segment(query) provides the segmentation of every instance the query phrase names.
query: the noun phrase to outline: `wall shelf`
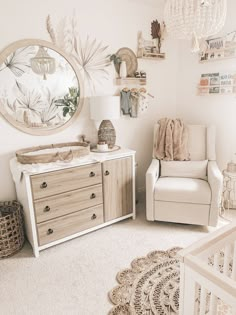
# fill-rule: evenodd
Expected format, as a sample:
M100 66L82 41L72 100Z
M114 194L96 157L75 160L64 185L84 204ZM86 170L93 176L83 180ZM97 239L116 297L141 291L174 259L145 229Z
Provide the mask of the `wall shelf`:
M214 73L203 73L201 76L200 81L197 87L198 91L198 95L231 95L236 93L236 73L234 72L216 72Z
M203 96L210 95L232 95L236 94L236 85L198 85L198 95L205 95ZM228 87L228 91L227 89Z
M117 78L115 81L116 85L146 85L147 83L147 82L146 78L138 78L132 77L129 77L125 78Z
M138 42L137 57L138 59L155 60L164 60L166 56L165 57L165 53L160 53L161 46L161 42L159 42L157 38L149 40L145 40L142 35L142 32L139 32L138 35ZM154 22L153 20L153 22L152 25Z
M221 60L236 58L236 45L234 44L233 44L226 47L219 49L207 49L206 51L202 51L199 55L199 63L203 63Z
M164 60L165 58L165 53L156 54L154 53L146 53L142 56L136 58L140 59L155 60Z

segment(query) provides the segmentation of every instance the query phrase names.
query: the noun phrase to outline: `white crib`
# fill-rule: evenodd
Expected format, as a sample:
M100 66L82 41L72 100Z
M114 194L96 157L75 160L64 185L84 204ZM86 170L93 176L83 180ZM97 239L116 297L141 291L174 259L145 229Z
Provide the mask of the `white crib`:
M213 233L189 247L180 251L180 272L181 276L180 285L180 315L236 315L236 224L230 224L225 227Z

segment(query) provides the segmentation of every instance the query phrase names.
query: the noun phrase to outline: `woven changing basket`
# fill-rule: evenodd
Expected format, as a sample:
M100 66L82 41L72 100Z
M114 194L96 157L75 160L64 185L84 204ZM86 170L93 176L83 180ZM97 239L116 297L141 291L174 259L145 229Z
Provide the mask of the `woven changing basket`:
M90 146L88 142L69 142L67 143L61 143L27 148L16 151L17 161L23 164L43 163L47 163L54 162L59 160L64 161L70 161L74 158L84 157L90 153ZM51 150L53 152L47 152Z
M12 255L21 249L24 243L24 236L23 223L22 208L20 204L16 201L9 202L0 202L0 259L7 257Z

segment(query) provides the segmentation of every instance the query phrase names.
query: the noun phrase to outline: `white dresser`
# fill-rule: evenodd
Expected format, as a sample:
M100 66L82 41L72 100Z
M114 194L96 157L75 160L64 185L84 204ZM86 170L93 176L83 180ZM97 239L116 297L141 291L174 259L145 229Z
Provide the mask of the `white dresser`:
M15 183L18 201L23 205L24 211L25 225L27 237L33 249L35 257L38 257L40 251L52 246L119 221L131 217L135 218L135 152L127 149L120 149L120 150L108 153L90 153L89 156L66 163L59 162L41 165L26 165L18 163L15 159L11 160L11 169Z

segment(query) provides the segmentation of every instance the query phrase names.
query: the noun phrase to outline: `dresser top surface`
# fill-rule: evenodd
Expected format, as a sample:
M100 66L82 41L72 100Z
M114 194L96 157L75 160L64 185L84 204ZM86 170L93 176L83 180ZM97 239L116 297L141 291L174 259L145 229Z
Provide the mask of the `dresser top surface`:
M91 151L89 155L79 158L71 160L73 161L67 162L60 161L49 163L25 164L19 163L16 158L10 159L10 166L11 172L13 176L14 181L16 182L21 179L22 173L25 175L30 175L42 173L56 170L60 170L73 167L91 164L94 163L99 163L103 162L107 160L122 158L128 156L135 156L135 151L128 149L124 149L122 148L119 150L107 153L96 153Z

